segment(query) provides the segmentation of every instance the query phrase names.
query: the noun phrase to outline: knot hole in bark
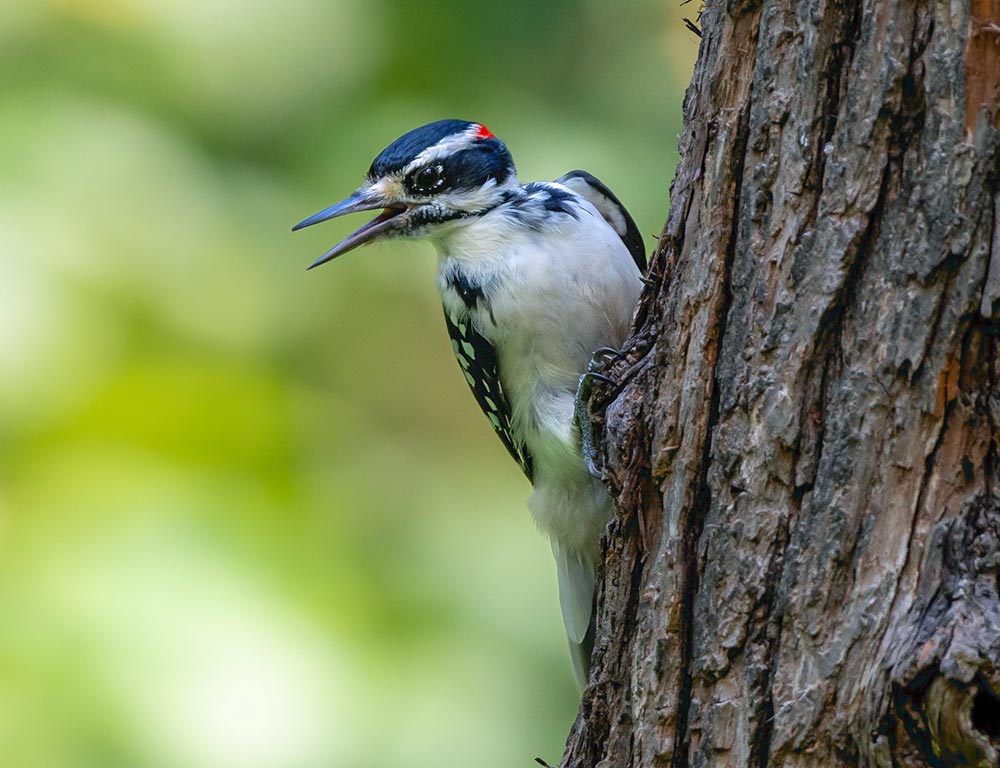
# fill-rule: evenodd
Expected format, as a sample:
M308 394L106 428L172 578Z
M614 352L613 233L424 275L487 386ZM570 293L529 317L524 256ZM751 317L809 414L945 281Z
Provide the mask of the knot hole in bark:
M984 683L980 681L979 690L974 697L971 716L973 728L984 734L996 747L1000 747L1000 698L992 693Z
M1000 645L997 641L997 628L1000 624L1000 584L998 578L1000 507L992 499L982 494L971 501L956 519L940 525L938 530L941 570L927 569L936 583L933 597L927 604L913 606L921 619L914 627L913 644L902 644L900 651L904 679L910 681L900 690L896 709L916 751L913 763L934 766L969 766L995 768L1000 764Z

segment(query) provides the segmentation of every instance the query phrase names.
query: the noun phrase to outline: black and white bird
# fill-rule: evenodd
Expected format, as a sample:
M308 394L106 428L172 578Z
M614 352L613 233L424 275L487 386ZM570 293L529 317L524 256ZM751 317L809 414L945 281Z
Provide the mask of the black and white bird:
M619 348L626 337L641 290L645 254L641 236L626 209L605 185L585 171L573 171L552 182L519 183L507 146L481 123L444 119L415 129L393 142L375 158L362 185L350 197L300 222L295 230L350 213L380 209L380 214L314 261L312 269L363 244L392 237L427 238L435 245L439 256L438 284L454 352L475 398L506 447L534 487L528 505L540 529L548 536L557 564L561 608L577 679L582 687L586 683L593 640L593 592L600 555L600 537L613 509L606 487L589 472L582 455L580 433L574 418L575 399L581 378L598 348Z

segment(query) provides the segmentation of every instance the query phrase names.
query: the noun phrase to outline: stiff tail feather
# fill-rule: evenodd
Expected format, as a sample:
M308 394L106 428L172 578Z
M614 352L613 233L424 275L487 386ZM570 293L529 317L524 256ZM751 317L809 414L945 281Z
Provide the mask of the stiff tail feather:
M590 661L594 640L593 600L596 577L596 566L585 553L568 550L552 539L551 545L557 566L560 604L575 675L581 689L586 685L589 675Z

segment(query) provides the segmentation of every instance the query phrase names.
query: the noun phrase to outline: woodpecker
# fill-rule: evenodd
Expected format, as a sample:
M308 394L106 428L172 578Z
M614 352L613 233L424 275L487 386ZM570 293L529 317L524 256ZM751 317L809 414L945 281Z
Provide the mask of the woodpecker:
M631 216L610 189L588 172L575 170L552 182L519 183L509 149L483 123L443 119L412 130L391 143L373 161L362 185L350 196L295 225L293 231L351 213L382 209L376 216L312 263L310 270L366 243L392 238L423 238L431 241L439 254L438 285L454 353L476 400L507 449L533 486L528 506L539 528L548 537L557 565L560 604L577 682L586 685L594 634L593 605L595 578L601 556L600 537L613 509L606 486L587 468L575 415L579 385L597 349L619 349L627 334L639 296L646 259L642 239Z

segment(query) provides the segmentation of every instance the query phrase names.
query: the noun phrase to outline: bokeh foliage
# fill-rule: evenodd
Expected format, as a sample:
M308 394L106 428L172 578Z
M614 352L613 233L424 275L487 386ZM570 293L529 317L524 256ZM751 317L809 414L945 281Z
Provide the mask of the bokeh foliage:
M666 211L683 90L697 46L674 2L479 2L342 0L8 0L0 5L0 752L3 765L48 768L308 768L323 766L527 766L536 753L555 763L576 706L547 545L533 530L524 504L529 488L477 410L451 357L434 285L435 258L427 244L374 246L307 275L305 266L358 221L337 222L292 236L288 226L351 191L380 147L414 125L447 116L482 120L509 143L524 179L551 178L581 165L607 181L630 206L651 248Z

